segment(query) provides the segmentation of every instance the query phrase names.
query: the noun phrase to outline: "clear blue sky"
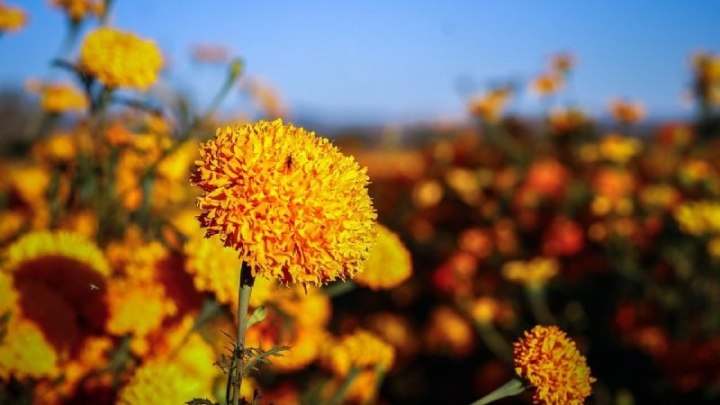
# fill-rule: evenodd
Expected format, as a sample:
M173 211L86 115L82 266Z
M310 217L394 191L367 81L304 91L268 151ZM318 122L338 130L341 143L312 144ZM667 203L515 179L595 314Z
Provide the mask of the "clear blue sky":
M603 114L605 104L612 95L644 101L651 116L680 115L690 111L679 102L690 80L689 54L701 48L720 53L720 1L557 1L523 0L406 1L390 0L337 1L321 0L204 0L115 0L112 12L112 25L155 40L173 61L169 79L178 87L192 93L200 103L207 103L222 79L223 70L190 62L192 46L199 43L222 44L246 61L248 75L264 77L281 89L292 113L311 115L327 122L360 121L403 121L440 116L464 116L464 100L457 90L458 81L471 84L481 91L494 80L530 77L544 69L548 56L560 50L575 53L580 61L573 80L572 100L596 115ZM47 70L48 59L57 48L65 29L63 16L42 0L6 1L23 7L31 14L31 24L19 33L0 37L0 82L6 85L20 83L28 76L41 77ZM513 103L514 110L530 114L539 112L542 104L528 94ZM241 106L242 97L234 93L223 106L225 110Z

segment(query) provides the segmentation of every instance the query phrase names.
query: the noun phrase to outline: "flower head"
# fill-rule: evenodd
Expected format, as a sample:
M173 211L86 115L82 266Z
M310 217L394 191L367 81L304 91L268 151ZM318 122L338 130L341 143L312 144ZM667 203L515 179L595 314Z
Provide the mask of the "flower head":
M393 347L371 333L363 330L359 330L354 333L346 335L334 344L329 347L325 357L329 366L337 375L346 376L353 368L361 370L371 370L377 368L381 370L386 371L392 367L395 357L395 351Z
M530 288L542 286L550 279L556 276L559 272L559 265L557 259L551 258L537 257L530 261L511 261L505 264L502 269L502 275L505 279L522 284Z
M106 27L102 27L92 32L85 38L80 51L80 66L83 71L94 76L107 87L128 87L143 90L147 88L157 80L158 71L163 66L163 61L160 51L152 41L139 38L133 34Z
M105 293L106 281L110 268L101 251L94 243L81 235L68 232L52 232L42 231L27 234L8 247L4 255L5 260L3 269L12 275L15 287L19 294L20 311L26 319L34 321L44 334L46 338L63 356L67 354L72 355L81 347L82 343L88 336L102 331L108 315L105 303ZM36 297L44 297L41 301Z
M524 337L514 344L515 371L521 377L526 380L536 389L534 397L535 403L550 405L562 404L573 405L579 405L584 403L584 399L592 393L591 385L595 380L590 374L590 370L586 363L585 357L580 354L573 341L568 338L564 332L554 326L536 326L530 332L526 331Z
M377 224L376 228L378 232L377 242L374 248L370 251L370 255L365 264L363 271L356 274L354 279L358 284L369 287L374 290L392 288L398 285L412 275L412 267L411 258L409 253L398 236L383 225Z
M87 108L88 102L87 97L77 89L69 85L60 83L54 84L47 84L43 86L41 96L41 105L44 111L53 114L57 114L65 112L74 111L82 112Z
M218 129L215 138L200 146L201 159L196 162L197 168L190 181L205 192L196 201L202 212L199 218L201 225L206 228L208 237L218 233L224 244L237 250L241 259L250 266L254 275L283 282L320 285L332 280L352 277L362 266L374 242L375 232L373 225L376 215L367 191L368 176L353 158L344 155L326 139L289 124L284 126L281 120Z
M86 0L51 0L51 3L55 6L63 10L67 14L71 21L78 22L87 16L91 16L100 17L103 13L105 9L104 2L102 1Z
M25 12L19 8L0 3L0 33L18 31L27 24L27 17Z

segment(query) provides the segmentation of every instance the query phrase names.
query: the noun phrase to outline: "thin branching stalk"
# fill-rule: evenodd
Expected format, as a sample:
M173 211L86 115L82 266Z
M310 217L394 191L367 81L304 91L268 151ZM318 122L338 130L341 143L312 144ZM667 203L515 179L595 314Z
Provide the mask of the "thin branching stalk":
M250 297L255 279L250 267L244 261L240 270L238 314L238 335L233 352L233 366L230 371L231 379L231 383L236 386L234 398L234 405L239 405L241 400L242 373L244 361L245 337L247 326L247 318L248 314Z

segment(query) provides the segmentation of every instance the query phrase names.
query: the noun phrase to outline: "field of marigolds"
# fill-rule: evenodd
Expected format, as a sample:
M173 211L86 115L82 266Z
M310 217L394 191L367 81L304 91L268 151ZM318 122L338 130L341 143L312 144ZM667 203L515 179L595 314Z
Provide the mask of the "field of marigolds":
M273 89L245 80L242 59L219 60L211 48L196 57L225 65L215 101L200 111L166 87L158 90L166 65L155 41L105 23L108 3L54 0L50 2L68 19L68 33L59 56L47 55L51 79L27 80L24 97L32 102L21 129L2 144L0 187L0 404L245 405L434 404L450 405L513 404L693 404L720 404L720 159L720 56L695 53L687 72L697 110L693 121L648 123L641 103L615 99L608 107L614 122L599 121L576 107L553 104L542 122L507 116L505 106L521 89L519 85L492 88L466 99L473 126L428 126L410 142L393 142L391 137L333 137L293 125ZM550 60L545 73L522 85L548 99L565 89L578 65L572 54L559 54ZM17 6L0 3L0 41L11 41L29 17ZM226 117L216 111L225 96L241 86L258 110Z

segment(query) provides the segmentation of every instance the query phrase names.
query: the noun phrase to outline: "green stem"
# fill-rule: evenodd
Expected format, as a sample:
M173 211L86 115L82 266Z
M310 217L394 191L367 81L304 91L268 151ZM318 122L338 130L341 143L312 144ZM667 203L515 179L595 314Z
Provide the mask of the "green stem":
M545 325L553 325L558 323L548 307L545 293L545 285L533 285L525 288L526 294L531 307L531 309L538 323Z
M349 280L347 281L339 281L331 284L325 287L321 290L324 295L331 298L341 296L355 289L358 285L353 282Z
M238 315L238 336L233 353L233 360L234 368L230 371L232 378L231 383L235 384L234 381L237 380L234 398L234 404L239 405L241 396L242 374L244 358L245 340L245 335L247 327L247 319L250 297L255 279L250 267L243 261L240 271Z
M340 388L327 404L330 405L340 405L345 398L349 389L354 381L360 373L360 369L353 367L349 372Z
M495 328L493 324L489 322L475 322L476 329L482 339L487 345L490 350L499 358L507 364L513 364L512 348L511 347Z
M236 59L231 64L225 82L210 104L208 108L203 115L195 120L191 127L189 132L201 126L212 114L219 106L231 89L240 75L243 69L243 63L241 59Z
M523 392L526 388L521 380L514 378L505 384L489 394L472 403L471 405L484 405L506 397L517 395Z

